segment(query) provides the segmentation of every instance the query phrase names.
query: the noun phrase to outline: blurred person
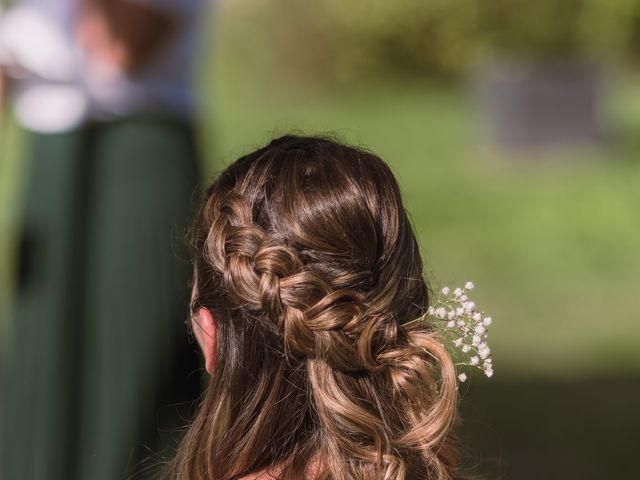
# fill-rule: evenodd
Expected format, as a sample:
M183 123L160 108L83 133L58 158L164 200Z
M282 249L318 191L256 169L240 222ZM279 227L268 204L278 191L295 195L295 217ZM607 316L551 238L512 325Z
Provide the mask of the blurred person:
M172 440L157 429L174 430L183 420L175 405L191 403L199 393L197 357L181 331L188 300L186 267L176 247L190 215L191 196L197 182L198 158L194 140L194 98L191 85L202 2L198 0L20 0L0 18L0 65L17 120L27 131L28 178L20 246L13 343L2 391L0 476L3 480L54 479L115 479L128 477L149 465L140 461L152 453L169 455Z
M191 308L193 332L202 349L211 379L201 404L168 474L170 478L187 480L232 479L446 479L458 479L458 448L452 431L458 410L455 366L431 321L420 319L430 306L421 257L396 181L389 167L377 155L323 138L284 136L234 162L207 190L189 236L195 270Z

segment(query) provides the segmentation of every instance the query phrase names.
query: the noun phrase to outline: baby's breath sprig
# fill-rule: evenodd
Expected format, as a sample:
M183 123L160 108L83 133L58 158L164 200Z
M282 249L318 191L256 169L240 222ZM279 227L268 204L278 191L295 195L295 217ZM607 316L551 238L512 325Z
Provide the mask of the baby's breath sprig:
M468 361L457 364L457 366L467 366L479 368L488 377L493 376L493 362L490 349L487 343L488 328L492 323L492 318L478 309L475 303L468 297L475 285L471 282L467 282L463 288L456 288L452 291L449 287L444 287L427 312L426 316L433 322L444 324L442 331L443 336L451 339L453 346L469 356ZM457 376L461 383L467 380L467 374L463 372Z

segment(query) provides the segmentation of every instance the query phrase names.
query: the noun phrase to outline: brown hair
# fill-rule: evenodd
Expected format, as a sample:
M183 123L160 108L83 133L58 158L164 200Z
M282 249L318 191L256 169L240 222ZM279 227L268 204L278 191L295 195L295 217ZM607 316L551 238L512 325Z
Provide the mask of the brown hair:
M187 432L172 467L172 475L185 480L236 479L255 472L270 472L280 479L457 479L457 448L451 431L456 418L457 399L455 371L450 357L426 321L403 324L422 315L429 306L419 250L394 177L387 165L374 154L324 138L288 136L239 159L222 173L208 190L191 232L196 288L191 311L205 307L215 314L217 330L217 357L214 372L194 422Z

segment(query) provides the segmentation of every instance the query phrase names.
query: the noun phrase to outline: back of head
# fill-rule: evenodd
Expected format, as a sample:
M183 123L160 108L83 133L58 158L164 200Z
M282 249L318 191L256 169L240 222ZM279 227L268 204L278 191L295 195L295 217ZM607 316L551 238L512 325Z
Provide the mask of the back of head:
M195 272L194 311L204 306L215 314L217 329L217 356L212 378L202 404L174 462L174 473L185 479L231 479L257 472L272 472L277 478L374 479L457 478L457 452L451 431L456 415L456 386L454 368L448 355L426 322L405 323L422 315L429 306L418 246L402 203L398 186L388 166L374 154L323 138L285 136L242 158L227 168L207 191L191 235Z

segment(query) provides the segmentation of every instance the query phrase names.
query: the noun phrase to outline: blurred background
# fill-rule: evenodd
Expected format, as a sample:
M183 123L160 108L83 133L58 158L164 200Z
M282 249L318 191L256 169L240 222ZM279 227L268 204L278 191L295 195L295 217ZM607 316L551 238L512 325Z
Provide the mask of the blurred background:
M502 479L635 478L640 381L640 2L633 0L457 0L397 0L393 2L317 0L312 3L293 0L219 0L206 16L196 75L198 140L202 153L202 181L207 182L219 170L244 153L285 132L330 133L379 153L395 171L421 244L433 289L475 281L477 303L495 318L490 334L496 373L488 383L475 374L461 389L463 399L461 435L469 454L468 464L476 473ZM16 248L28 165L22 158L24 135L9 112L1 126L0 202L0 354L12 350L12 306L15 298Z

